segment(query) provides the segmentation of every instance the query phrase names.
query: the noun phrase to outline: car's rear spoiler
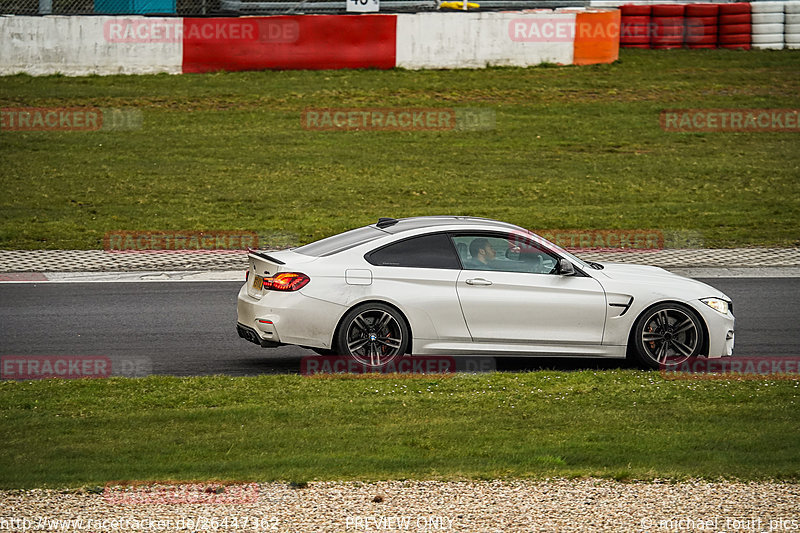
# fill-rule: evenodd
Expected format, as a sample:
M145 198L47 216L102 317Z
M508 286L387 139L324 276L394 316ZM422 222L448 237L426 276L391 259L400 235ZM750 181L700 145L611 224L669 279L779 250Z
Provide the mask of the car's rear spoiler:
M248 248L248 255L254 255L261 258L265 259L279 265L284 265L284 262L269 255L261 251Z

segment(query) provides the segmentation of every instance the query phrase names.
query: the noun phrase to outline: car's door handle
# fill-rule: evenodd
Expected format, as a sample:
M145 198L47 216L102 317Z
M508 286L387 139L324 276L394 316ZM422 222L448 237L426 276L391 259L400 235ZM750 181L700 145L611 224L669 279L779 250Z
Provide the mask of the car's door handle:
M469 285L480 285L485 286L492 285L492 282L483 278L473 278L471 279L467 279L466 282Z

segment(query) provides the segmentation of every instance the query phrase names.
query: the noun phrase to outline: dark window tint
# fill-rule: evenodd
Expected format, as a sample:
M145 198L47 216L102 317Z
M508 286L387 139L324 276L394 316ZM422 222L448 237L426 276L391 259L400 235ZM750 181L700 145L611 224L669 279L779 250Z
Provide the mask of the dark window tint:
M331 255L348 249L353 247L387 235L386 233L372 226L367 226L329 237L300 247L293 250L294 252L317 257Z
M391 244L368 254L366 258L371 264L378 266L391 266L425 268L460 269L460 263L448 236L444 234L434 234L415 237Z

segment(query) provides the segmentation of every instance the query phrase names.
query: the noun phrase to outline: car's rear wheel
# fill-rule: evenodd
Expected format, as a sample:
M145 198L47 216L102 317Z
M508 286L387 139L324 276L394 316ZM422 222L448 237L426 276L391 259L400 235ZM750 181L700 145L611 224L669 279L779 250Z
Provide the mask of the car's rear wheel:
M390 306L378 302L365 304L355 307L344 316L337 337L337 348L339 354L346 355L366 366L375 367L383 366L403 356L409 345L409 329L405 320L399 312Z
M696 314L686 306L678 303L665 303L651 308L641 315L635 324L632 340L633 353L641 364L647 368L655 369L666 368L680 364L688 359L699 355L702 349L704 338L703 328Z

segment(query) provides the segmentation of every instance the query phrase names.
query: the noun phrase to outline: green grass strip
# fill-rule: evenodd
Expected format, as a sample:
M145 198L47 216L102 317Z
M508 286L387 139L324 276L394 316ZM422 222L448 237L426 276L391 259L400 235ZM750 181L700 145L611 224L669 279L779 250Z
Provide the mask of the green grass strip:
M800 51L671 51L621 50L621 60L611 65L440 71L368 70L248 72L173 76L44 77L16 76L0 78L0 107L87 106L136 109L142 111L143 127L135 131L65 132L0 132L0 249L101 249L105 232L124 230L244 230L262 233L266 246L304 243L389 216L448 214L484 216L509 221L533 229L654 229L664 231L668 245L679 246L688 239L695 246L797 246L800 223L800 155L797 132L673 133L660 129L659 112L676 108L800 108ZM320 107L475 108L494 111L497 126L489 131L307 131L300 126L303 109Z
M552 476L594 476L617 479L690 478L759 480L800 478L800 415L797 380L666 380L657 372L614 370L604 371L505 373L444 377L361 379L321 379L290 375L243 378L220 377L34 381L0 382L0 488L52 487L98 485L113 480L241 480L264 481L541 478Z

